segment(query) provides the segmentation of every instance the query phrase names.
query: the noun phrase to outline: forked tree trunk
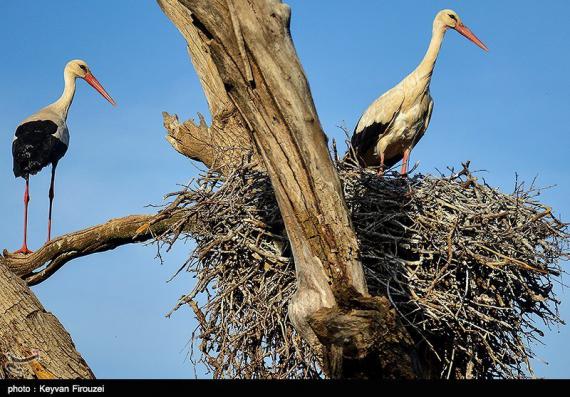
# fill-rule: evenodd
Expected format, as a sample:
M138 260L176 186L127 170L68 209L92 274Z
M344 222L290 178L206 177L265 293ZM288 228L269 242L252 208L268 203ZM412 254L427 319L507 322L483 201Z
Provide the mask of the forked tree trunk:
M290 304L289 315L296 329L313 347L322 351L324 369L330 377L414 377L422 375L421 365L413 350L411 337L400 323L386 299L368 296L357 241L343 196L340 181L331 159L307 81L293 45L289 29L291 9L279 0L157 0L162 9L184 36L197 73L202 83L213 115L213 125L208 129L202 121L199 128L188 121L182 127L170 116L166 115L165 122L175 149L212 167L212 152L226 153L227 146L205 148L193 142L225 142L228 136L259 157L270 176L294 255L298 288ZM238 162L230 163L231 158L225 157L224 167L239 166ZM230 122L223 123L220 114L228 114Z

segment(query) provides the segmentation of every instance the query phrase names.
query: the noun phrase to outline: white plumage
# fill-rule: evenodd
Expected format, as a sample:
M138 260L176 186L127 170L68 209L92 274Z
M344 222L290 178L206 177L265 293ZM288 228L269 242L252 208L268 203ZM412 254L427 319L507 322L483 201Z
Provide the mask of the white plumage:
M451 27L485 50L488 49L461 21L458 15L453 10L443 10L437 14L433 24L432 38L425 57L416 69L393 88L374 101L362 115L355 129L351 143L353 154L362 166L379 166L381 174L385 167L390 167L403 160L401 173L405 175L408 169L409 156L411 151L422 137L429 126L434 104L429 89L434 68L446 31Z

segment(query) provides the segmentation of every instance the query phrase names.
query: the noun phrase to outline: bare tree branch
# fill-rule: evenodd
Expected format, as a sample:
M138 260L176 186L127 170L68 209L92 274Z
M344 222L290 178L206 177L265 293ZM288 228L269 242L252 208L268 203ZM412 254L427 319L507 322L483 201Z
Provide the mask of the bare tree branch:
M29 285L36 285L50 277L65 264L74 259L95 253L111 250L123 245L144 242L162 234L173 227L177 223L183 221L181 212L168 212L155 215L135 215L111 220L103 224L61 236L49 242L32 254L26 256L10 254L5 249L0 261L0 265L5 266L16 275L25 279Z

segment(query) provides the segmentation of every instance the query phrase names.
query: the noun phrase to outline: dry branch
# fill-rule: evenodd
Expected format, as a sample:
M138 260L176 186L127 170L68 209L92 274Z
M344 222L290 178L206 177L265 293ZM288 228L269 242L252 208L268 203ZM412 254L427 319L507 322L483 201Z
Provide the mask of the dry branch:
M45 280L51 276L65 264L74 259L95 253L111 250L123 245L147 241L163 234L165 231L180 227L188 227L185 223L181 226L181 215L168 209L156 215L135 215L111 220L106 223L61 236L47 243L37 251L30 255L14 255L5 250L0 260L0 264L5 266L16 275L22 277L30 285L35 285Z

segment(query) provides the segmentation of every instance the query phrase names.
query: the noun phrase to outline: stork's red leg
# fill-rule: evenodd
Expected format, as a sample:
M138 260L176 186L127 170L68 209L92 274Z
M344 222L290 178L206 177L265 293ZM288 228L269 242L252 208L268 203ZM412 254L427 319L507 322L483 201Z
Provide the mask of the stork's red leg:
M24 239L22 248L13 253L16 254L23 254L25 255L33 253L27 248L27 235L28 213L28 204L30 200L29 189L29 176L26 176L26 187L24 197L24 204L25 208L24 213Z
M404 177L408 176L407 175L408 168L409 158L411 151L409 148L404 151L402 163L401 174Z
M385 176L384 175L384 170L385 166L384 164L385 160L385 156L384 153L381 153L380 156L380 167L378 170L378 175L381 177Z
M406 149L404 152L403 158L403 162L401 172L401 177L403 178L407 178L407 174L408 170L410 153L411 153L411 149ZM408 184L408 192L404 195L409 198L413 195L413 190L411 184Z
M56 167L57 167L57 163L53 163L52 166L51 180L49 194L49 198L50 202L49 206L48 227L48 235L47 242L51 241L51 231L52 215L53 201L55 194L54 188Z

